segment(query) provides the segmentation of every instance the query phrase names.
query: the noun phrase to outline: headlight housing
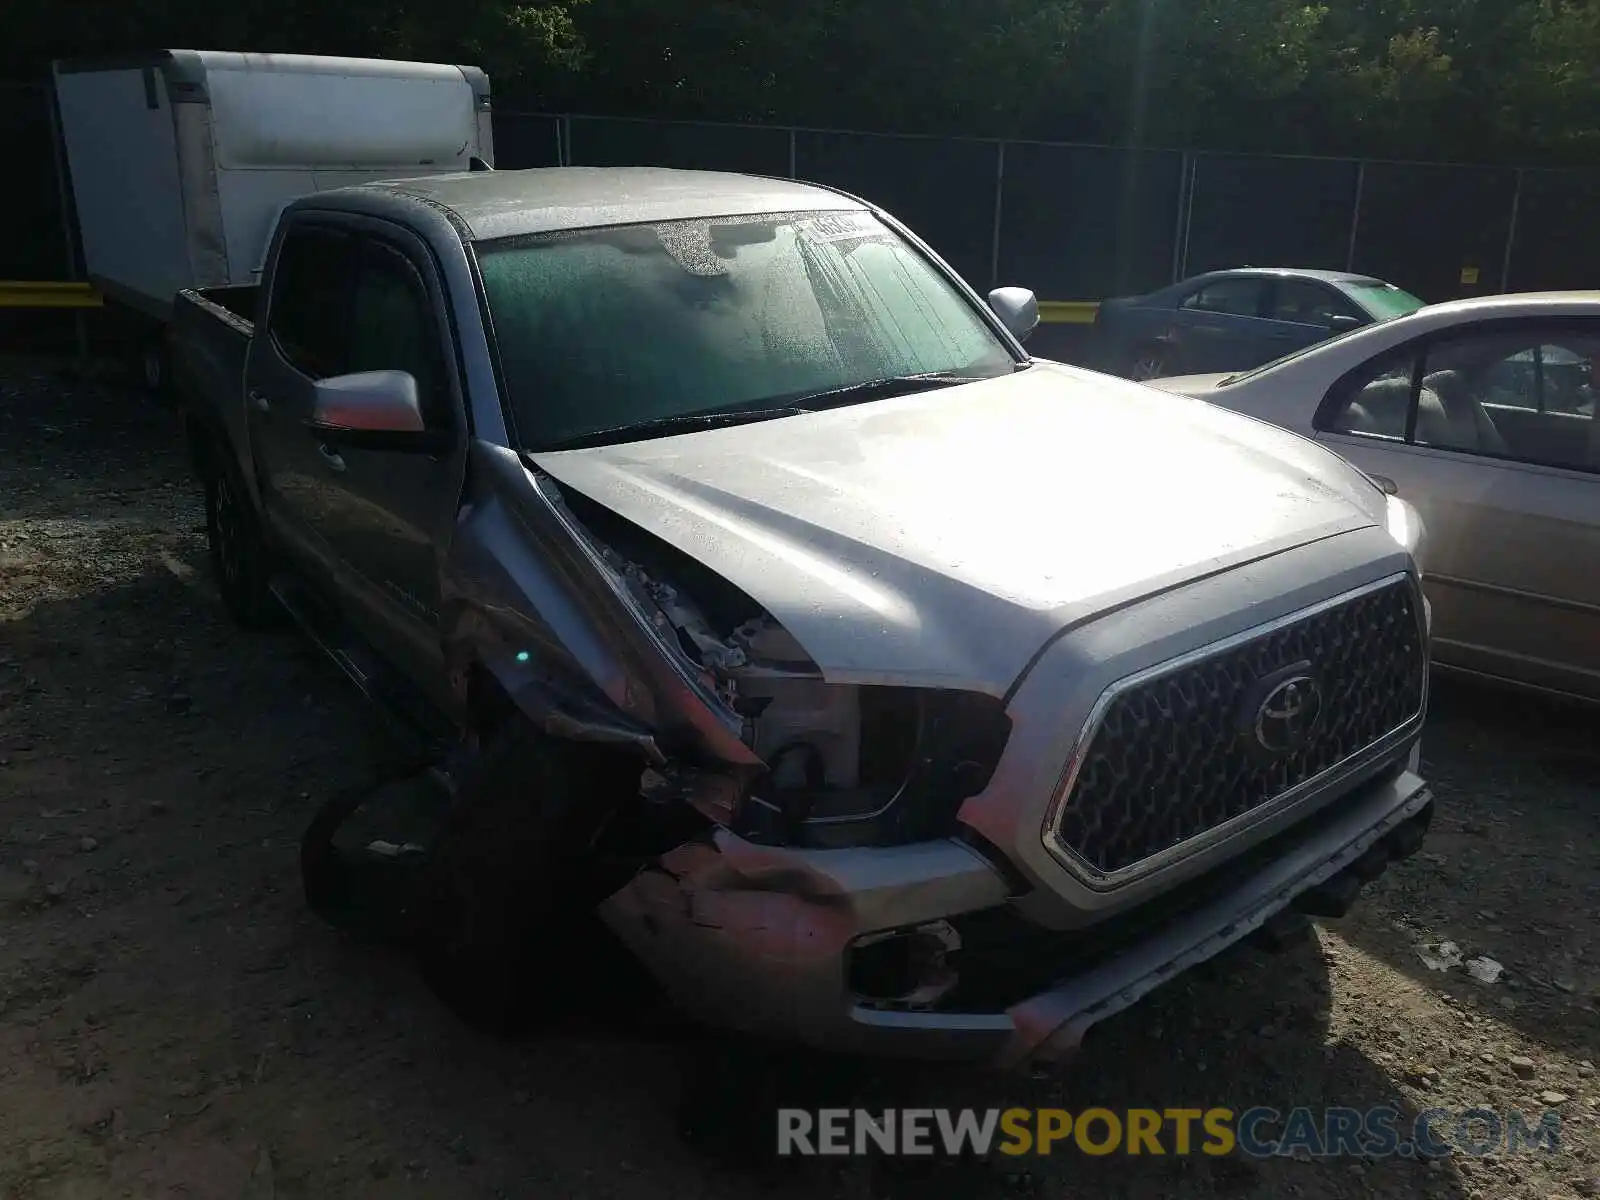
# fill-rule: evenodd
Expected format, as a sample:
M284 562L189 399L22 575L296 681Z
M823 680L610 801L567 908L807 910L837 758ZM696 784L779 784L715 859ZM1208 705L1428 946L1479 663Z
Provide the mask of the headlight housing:
M695 693L767 768L758 778L740 778L739 799L719 798L715 819L752 842L819 849L901 845L947 837L957 829L955 815L963 801L987 787L1012 729L1003 700L984 694L952 690L829 683L796 640L755 601L668 546L575 495L563 499L657 647L681 671Z
M1411 555L1416 562L1419 575L1423 572L1426 540L1426 529L1421 517L1415 508L1396 495L1386 495L1386 527L1391 537Z
M1001 700L984 694L932 689L836 685L810 681L756 678L748 681L742 702L755 712L748 741L769 765L770 773L758 782L731 824L734 832L757 843L831 849L908 844L948 836L956 829L955 814L964 801L987 787L1012 729Z

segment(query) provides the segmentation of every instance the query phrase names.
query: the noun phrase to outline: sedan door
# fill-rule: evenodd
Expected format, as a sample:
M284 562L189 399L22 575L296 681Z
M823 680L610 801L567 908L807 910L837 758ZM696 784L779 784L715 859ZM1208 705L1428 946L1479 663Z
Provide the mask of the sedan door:
M1318 416L1319 438L1363 469L1392 480L1428 525L1426 587L1434 609L1435 660L1442 665L1600 700L1600 427L1586 382L1600 344L1600 321L1523 319L1481 323L1410 342L1350 373L1331 390ZM1546 379L1539 367L1545 361L1562 364L1562 379Z
M1183 300L1173 316L1172 337L1177 364L1169 367L1168 373L1197 373L1244 370L1275 357L1268 339L1270 323L1266 318L1272 281L1263 276L1228 276L1208 282Z

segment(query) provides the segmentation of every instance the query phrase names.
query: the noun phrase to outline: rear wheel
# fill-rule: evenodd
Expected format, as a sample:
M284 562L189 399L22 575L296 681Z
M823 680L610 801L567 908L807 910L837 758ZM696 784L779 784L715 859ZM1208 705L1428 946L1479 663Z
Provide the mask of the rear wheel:
M139 348L137 366L143 389L150 398L164 401L169 398L171 382L168 352L165 337L160 334L145 338Z
M206 477L206 500L208 541L214 576L226 608L239 624L249 629L274 625L281 611L269 588L270 560L258 519L236 471L212 454Z
M1158 378L1171 374L1172 362L1170 348L1160 343L1150 343L1136 349L1130 357L1126 373L1128 378L1135 380L1146 380Z

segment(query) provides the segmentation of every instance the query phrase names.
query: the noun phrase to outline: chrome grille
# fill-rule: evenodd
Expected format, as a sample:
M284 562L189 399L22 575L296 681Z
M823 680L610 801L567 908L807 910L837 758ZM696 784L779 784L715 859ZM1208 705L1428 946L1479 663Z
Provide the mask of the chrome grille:
M1116 687L1098 704L1099 717L1075 758L1053 832L1058 845L1096 874L1109 875L1127 870L1303 786L1409 724L1423 708L1426 685L1426 651L1417 590L1402 577L1335 602ZM1313 677L1321 701L1302 743L1288 753L1266 746L1259 737L1260 691L1285 671Z

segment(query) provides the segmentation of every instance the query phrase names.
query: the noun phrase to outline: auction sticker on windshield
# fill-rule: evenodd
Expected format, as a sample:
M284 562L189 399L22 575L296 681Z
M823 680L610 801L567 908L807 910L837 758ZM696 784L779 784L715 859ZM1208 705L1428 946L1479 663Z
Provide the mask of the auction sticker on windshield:
M880 236L886 231L869 214L862 212L832 212L800 221L796 227L808 240L819 242L833 242Z

